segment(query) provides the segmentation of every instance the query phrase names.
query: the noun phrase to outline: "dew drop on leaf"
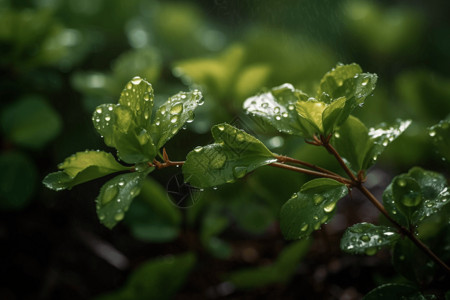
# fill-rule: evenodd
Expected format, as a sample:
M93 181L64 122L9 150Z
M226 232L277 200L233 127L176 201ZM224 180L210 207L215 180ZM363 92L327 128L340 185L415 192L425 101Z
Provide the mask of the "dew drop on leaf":
M237 166L235 168L234 166L233 173L234 177L238 179L244 177L246 175L247 171L247 167Z
M198 147L194 148L194 151L198 153L202 151L203 149L204 148L200 146L196 146Z
M429 136L434 137L436 134L437 133L433 130L429 132Z
M367 242L370 241L370 237L367 235L365 234L360 237L360 238L363 242Z
M225 127L222 125L218 125L218 127L217 127L220 131L224 131Z
M310 226L308 224L304 224L301 228L301 231L305 232L308 228Z
M324 199L324 197L318 194L317 194L315 195L314 195L313 199L315 204L317 205L321 203Z
M333 211L336 205L336 202L332 202L323 207L324 212L329 213Z
M114 185L109 185L105 190L101 201L103 206L104 205L105 205L111 201L118 193L118 188Z
M118 213L114 216L114 218L116 221L121 221L124 217L124 213L122 212Z
M174 116L170 119L171 124L172 123L176 123L178 121L178 117L176 115Z
M183 105L182 103L178 103L171 107L170 112L172 115L176 115L181 113L183 109Z
M96 112L100 114L102 113L102 109L100 107L96 109Z
M135 76L131 81L132 84L137 85L141 83L142 79L141 77L137 76Z

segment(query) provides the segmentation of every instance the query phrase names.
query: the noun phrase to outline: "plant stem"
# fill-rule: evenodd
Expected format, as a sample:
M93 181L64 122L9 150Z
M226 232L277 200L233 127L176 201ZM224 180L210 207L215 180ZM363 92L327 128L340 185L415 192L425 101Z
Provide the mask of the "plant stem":
M342 158L338 153L334 147L327 141L329 140L322 139L322 144L325 148L329 152L336 158L338 162L346 173L351 179L354 182L358 182L358 180L351 170L349 169L345 163Z
M339 177L340 175L324 168L322 168L316 165L312 164L286 156L276 156L279 162L284 163L284 162L297 164L301 165L314 169L318 171Z
M388 213L384 207L366 187L361 184L355 185L370 201L395 227L397 227L400 232L408 237L415 245L429 256L433 260L439 265L443 267L448 272L450 272L450 267L444 262L421 241L415 236L413 232L404 227L394 220Z
M351 185L352 183L351 181L339 175L335 175L327 173L311 170L298 167L284 164L282 163L272 163L268 165L275 167L289 170L309 175L317 176L318 177L334 179L335 180L348 185Z

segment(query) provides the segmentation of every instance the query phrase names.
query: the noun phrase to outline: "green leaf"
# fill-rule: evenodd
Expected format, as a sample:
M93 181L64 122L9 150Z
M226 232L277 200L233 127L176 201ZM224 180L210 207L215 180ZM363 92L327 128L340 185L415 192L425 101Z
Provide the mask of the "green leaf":
M179 226L181 222L181 213L169 200L167 192L158 182L146 176L143 182L140 194L133 202L125 217L124 221L130 229L133 236L138 239L147 242L167 242L172 240L178 236L179 230Z
M309 97L301 91L295 89L291 84L284 84L273 88L268 92L257 95L249 98L244 102L243 107L246 111L248 113L256 117L260 120L269 124L273 127L282 132L289 134L304 136L309 136L309 132L314 132L313 128L308 123L304 126L298 119L298 115L295 108L296 103L301 99L306 101Z
M150 84L139 77L134 77L126 86L121 95L118 105L108 104L104 104L97 107L92 118L95 127L99 133L104 139L106 145L116 148L118 151L118 156L124 161L128 163L137 163L141 162L152 161L156 155L156 149L149 132L151 121L151 113L153 105L153 90Z
M143 180L152 169L150 169L146 172L136 172L119 175L110 180L103 185L97 198L96 201L97 214L100 222L110 229L112 229L117 223L123 219L133 199L140 193L143 181Z
M418 167L415 167L409 170L408 175L412 178L414 178L420 187L423 200L419 205L412 218L413 224L418 224L427 218L441 211L444 206L450 203L450 193L448 187L446 178L442 175L436 172L428 171Z
M398 120L394 124L388 125L384 123L377 126L369 129L369 134L372 144L369 148L366 154L363 165L363 169L367 169L375 163L378 157L390 143L391 143L407 129L411 123L411 120Z
M38 174L36 167L33 162L28 156L17 152L9 152L0 154L0 168L2 171L0 174L0 209L5 210L19 210L26 206L32 198L36 186L36 182Z
M48 174L43 181L44 185L48 188L55 190L71 189L73 186L105 176L109 174L121 171L127 170L130 168L119 164L111 154L101 151L87 151L83 152L79 152L69 157L62 163L57 166L61 171Z
M386 189L383 194L383 202L390 215L398 222L404 226L414 225L418 225L427 218L437 213L441 212L443 207L450 203L450 194L445 177L440 174L414 167L406 174L402 174L394 178L392 182Z
M333 101L338 98L343 97L347 99L345 110L347 117L353 109L364 102L365 98L371 94L375 88L375 86L377 79L377 75L369 73L362 73L362 70L359 65L354 63L347 65L339 65L335 68L326 74L325 74L320 83L316 96L319 99L331 99L328 101ZM326 98L322 96L326 94Z
M343 115L345 104L347 100L345 97L342 97L337 99L330 104L326 108L323 112L322 118L322 122L325 136L333 132L336 126L340 125L346 118L347 120L348 115L344 116Z
M14 142L22 146L35 149L41 148L60 133L62 123L59 114L39 96L31 96L15 102L4 110L1 115L1 124L4 134Z
M407 175L400 175L396 176L392 182L392 190L395 203L397 208L410 220L411 220L412 215L416 210L423 200L422 195L421 189L419 185L416 180L412 178Z
M299 100L296 104L296 109L299 118L302 123L308 123L314 130L313 132L309 132L309 136L306 137L311 137L315 134L323 134L324 132L322 121L322 115L326 107L325 103L320 102L313 98L309 98L308 101L303 101Z
M383 152L385 148L407 129L411 122L410 120L403 121L398 119L393 125L388 125L383 123L376 127L368 129L366 127L357 117L350 116L340 127L334 135L332 142L339 154L344 157L353 171L365 170L375 163L379 155Z
M340 127L338 131L333 135L332 143L340 155L345 159L349 166L354 171L358 171L362 169L364 164L364 160L369 147L371 146L371 142L369 138L369 132L365 125L358 119L356 117L350 116Z
M157 150L159 149L179 131L184 126L186 122L189 123L193 121L194 117L194 111L198 105L202 105L202 95L200 91L195 90L191 92L181 92L169 98L157 111L152 123L150 131Z
M232 182L243 177L248 173L261 166L269 164L276 161L275 155L267 149L261 141L243 131L225 123L214 126L211 130L215 143L202 147L198 147L188 153L185 164L183 166L183 172L185 180L195 186L203 188L210 187Z
M447 120L443 120L428 129L428 133L431 138L436 149L445 160L450 161L450 121L448 118Z
M362 300L377 300L381 299L386 300L394 300L403 299L407 300L420 299L426 299L422 295L417 289L417 288L409 285L403 284L392 283L388 283L380 286L374 289L364 296Z
M315 230L319 230L320 226L330 220L334 213L337 202L348 193L347 187L343 184L331 179L321 178L312 180L304 184L298 193L296 193L282 206L280 216L280 225L284 236L288 239L299 239L307 237Z
M242 269L231 273L226 277L239 289L249 289L267 286L267 285L279 283L287 283L296 271L301 260L306 254L309 249L310 244L310 240L304 240L300 241L297 241L285 247L274 263L266 266Z
M131 274L123 287L115 291L95 298L97 300L108 300L112 299L131 300L162 299L160 300L172 299L182 286L195 264L196 259L193 253L187 253L175 256L171 255L147 261L142 264Z
M401 237L393 228L385 226L378 226L368 223L359 223L347 228L341 240L340 246L343 251L354 254L360 254L373 255L383 247L388 247L393 246L396 241Z

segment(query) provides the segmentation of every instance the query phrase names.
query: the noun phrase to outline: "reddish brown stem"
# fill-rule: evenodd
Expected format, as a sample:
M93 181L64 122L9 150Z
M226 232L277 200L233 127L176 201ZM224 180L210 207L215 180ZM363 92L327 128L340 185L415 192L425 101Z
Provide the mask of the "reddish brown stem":
M336 176L336 177L341 176L338 174L333 172L326 169L320 167L316 165L312 164L299 160L290 157L284 156L276 156L279 162L284 163L292 163L302 165L316 170L321 172Z
M350 170L336 150L329 142L329 138L326 139L322 137L322 144L328 152L332 154L336 159L346 173L351 179L354 182L359 182L358 180L351 170Z
M298 167L284 164L280 163L272 163L268 165L275 167L289 170L309 175L325 178L329 178L338 181L347 185L351 185L352 183L351 181L343 177L338 175L334 175L327 173L311 170Z

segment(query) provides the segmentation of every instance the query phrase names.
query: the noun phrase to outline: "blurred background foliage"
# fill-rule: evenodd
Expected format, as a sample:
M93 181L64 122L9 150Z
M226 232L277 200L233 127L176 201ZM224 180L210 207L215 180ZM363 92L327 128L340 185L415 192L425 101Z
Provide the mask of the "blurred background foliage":
M378 214L356 195L352 204L345 202L333 221L314 237L314 241L286 243L280 234L277 221L280 207L308 178L277 169L262 168L238 182L220 187L216 190L195 191L186 207L179 208L169 199L170 183L181 170L164 170L147 180L140 196L133 204L124 222L111 231L101 227L95 217L94 200L103 179L58 194L43 188L40 181L70 154L87 149L107 149L91 125L91 113L98 104L116 102L125 83L138 74L154 85L157 106L177 91L198 88L204 93L205 104L196 111L196 120L166 146L171 159L182 160L193 147L211 142L210 126L222 122L229 122L256 135L274 152L291 156L335 170L337 166L327 153L307 145L301 140L263 128L242 113L242 103L249 96L287 82L306 92L314 91L322 75L339 62L360 64L365 72L378 73L379 81L375 93L355 114L369 126L402 118L413 119L412 127L382 155L366 183L379 195L395 173L406 171L413 165L448 173L448 143L440 142L438 153L426 129L447 117L450 111L450 5L445 1L368 1L338 0L269 1L263 0L229 1L225 0L177 1L36 0L26 1L0 0L0 114L1 118L0 187L0 241L2 245L0 299L87 299L101 295L100 299L148 299L148 295L158 295L158 299L195 297L208 298L266 296L290 298L301 294L324 299L356 299L393 275L383 269L389 260L381 254L374 258L350 258L338 252L338 240L344 228L358 221L375 221ZM378 268L370 274L363 271L377 263ZM339 274L346 274L347 280L339 279Z

